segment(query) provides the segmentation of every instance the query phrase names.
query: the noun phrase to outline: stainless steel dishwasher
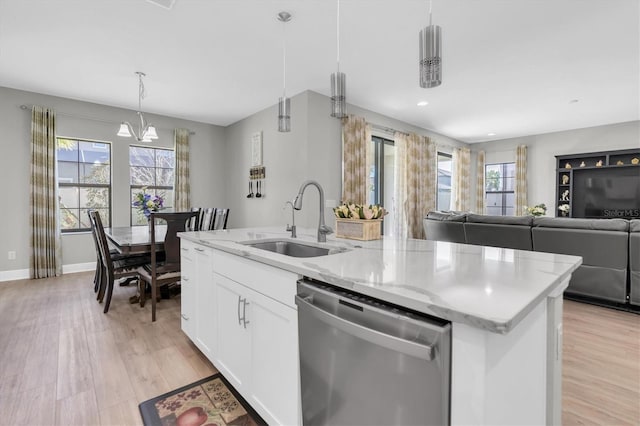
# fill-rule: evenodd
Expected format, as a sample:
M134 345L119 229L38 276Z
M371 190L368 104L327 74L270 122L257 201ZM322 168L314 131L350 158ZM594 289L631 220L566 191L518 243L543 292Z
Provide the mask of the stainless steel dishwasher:
M311 425L448 425L450 421L450 381L451 325L445 321L402 310L389 304L312 280L299 280L297 286L297 294L303 424Z

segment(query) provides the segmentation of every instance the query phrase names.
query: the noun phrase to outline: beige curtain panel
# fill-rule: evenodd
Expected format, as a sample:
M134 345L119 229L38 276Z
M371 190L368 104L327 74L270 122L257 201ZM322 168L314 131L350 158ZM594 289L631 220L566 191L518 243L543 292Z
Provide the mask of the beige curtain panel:
M394 136L394 141L396 149L396 155L394 191L396 223L394 225L394 235L403 238L414 238L425 239L423 219L429 211L436 209L437 156L435 143L429 138L414 134L407 134L396 132Z
M62 274L59 221L58 217L56 163L55 111L38 106L33 106L32 111L31 138L30 192L30 275L32 279L58 276Z
M515 167L516 178L515 187L515 199L516 203L515 208L515 212L516 216L521 216L526 214L525 208L527 204L527 145L521 145L517 147Z
M477 155L476 187L476 210L477 214L485 214L485 207L486 203L485 196L485 151L479 151Z
M175 211L189 211L191 207L190 196L189 155L189 131L185 129L175 129L174 136L175 161L174 202L174 207Z
M453 210L460 211L470 211L470 150L467 148L455 148L452 156L454 171L452 185L452 200Z
M366 122L364 118L351 115L342 120L343 162L342 201L360 204L367 204L369 168L370 159L371 133L370 127Z

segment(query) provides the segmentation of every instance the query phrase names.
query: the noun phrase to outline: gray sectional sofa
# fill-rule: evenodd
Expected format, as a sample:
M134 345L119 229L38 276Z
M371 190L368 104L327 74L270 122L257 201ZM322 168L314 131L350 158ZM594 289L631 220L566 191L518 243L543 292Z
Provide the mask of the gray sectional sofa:
M566 294L614 305L629 304L640 308L640 220L608 219L584 219L533 217L510 217L467 214L456 212L430 212L424 221L426 239L498 247L575 255L583 257L583 263L573 274Z

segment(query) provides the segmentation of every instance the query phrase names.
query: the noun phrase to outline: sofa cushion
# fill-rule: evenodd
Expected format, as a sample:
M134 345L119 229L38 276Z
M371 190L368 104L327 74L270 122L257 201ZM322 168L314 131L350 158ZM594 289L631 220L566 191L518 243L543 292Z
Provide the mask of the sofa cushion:
M629 222L629 228L630 232L635 233L640 232L640 219L634 219Z
M469 244L525 250L532 250L532 246L531 227L527 225L517 225L493 223L464 223L465 241Z
M610 231L616 231L629 232L629 221L624 219L591 219L569 218L550 218L540 217L533 220L533 227L560 228Z
M466 220L467 222L480 223L498 224L507 225L514 225L531 226L533 221L533 216L508 216L486 215L471 214L471 213L467 215Z
M464 223L460 221L454 221L425 218L423 222L426 240L444 241L458 243L465 243Z
M466 221L467 214L461 213L448 212L438 211L432 211L427 214L427 218L429 219L443 221L462 222Z
M636 305L640 305L640 220L635 219L630 221L629 248L629 258L630 280L630 303Z

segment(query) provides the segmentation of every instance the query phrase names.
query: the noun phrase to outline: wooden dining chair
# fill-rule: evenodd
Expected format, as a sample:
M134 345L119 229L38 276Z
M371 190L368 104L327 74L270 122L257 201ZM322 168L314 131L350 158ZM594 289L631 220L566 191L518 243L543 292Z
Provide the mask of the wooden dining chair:
M216 208L207 208L203 210L201 225L200 228L201 231L206 231L213 230L215 220L216 212Z
M227 229L227 224L229 212L229 208L217 208L216 210L213 229L216 230Z
M203 209L199 207L192 207L191 210L193 212L198 212L197 216L190 219L189 220L186 227L186 230L192 231L196 231L201 230L201 225L203 217Z
M140 305L144 307L145 301L145 287L144 283L148 283L151 287L152 317L152 321L156 321L156 308L158 289L161 286L177 282L181 280L180 247L180 240L177 235L178 232L184 232L188 221L199 213L191 211L192 212L158 213L151 213L150 219L151 231L151 259L150 263L138 268L138 274L140 278ZM166 223L166 233L164 239L164 261L158 261L156 235L155 228L158 220L164 220Z
M97 299L101 303L106 293L106 300L104 306L104 313L108 312L113 292L114 282L118 279L128 277L134 277L138 275L137 270L141 265L148 263L150 258L144 255L122 256L112 254L108 242L101 219L99 212L91 209L89 216L92 228L96 230L96 240L100 255L102 265L101 278L99 282Z

